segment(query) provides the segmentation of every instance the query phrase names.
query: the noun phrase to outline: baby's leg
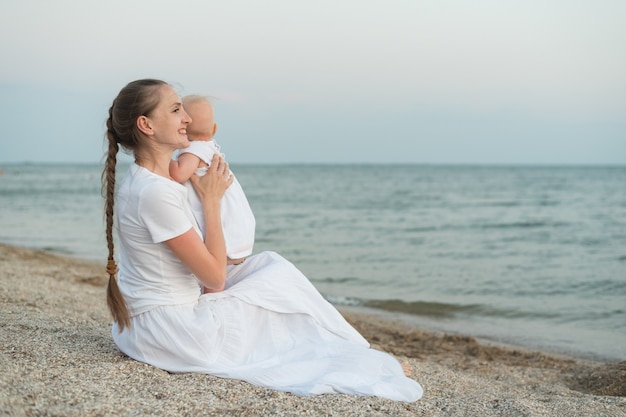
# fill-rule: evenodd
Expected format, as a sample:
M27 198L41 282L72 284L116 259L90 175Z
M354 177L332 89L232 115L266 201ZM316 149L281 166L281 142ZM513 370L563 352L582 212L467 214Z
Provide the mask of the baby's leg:
M230 265L238 265L244 262L246 258L247 257L244 257L235 259L227 258L227 264Z

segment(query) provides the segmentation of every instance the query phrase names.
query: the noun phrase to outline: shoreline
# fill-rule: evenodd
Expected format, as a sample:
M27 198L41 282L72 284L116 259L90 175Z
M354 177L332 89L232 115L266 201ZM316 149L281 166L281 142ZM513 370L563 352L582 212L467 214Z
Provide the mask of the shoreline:
M114 414L195 415L296 416L301 414L336 416L378 415L403 416L421 415L438 416L473 415L490 416L511 415L626 416L626 362L601 362L482 341L472 337L429 330L378 315L339 306L339 310L375 348L385 351L410 364L413 378L422 384L426 393L420 401L408 404L372 397L337 395L302 397L252 386L243 382L199 374L171 374L130 359L118 351L110 335L110 319L105 300L106 275L102 264L54 254L44 251L0 244L0 367L5 371L0 374L0 415L110 415Z
M343 313L352 313L371 317L374 319L378 318L391 323L395 326L402 326L409 330L418 330L439 335L446 335L470 338L483 345L512 350L534 351L558 357L568 358L596 363L620 363L622 359L605 356L593 352L580 350L567 350L560 346L554 346L538 343L524 343L512 337L508 339L485 335L481 336L459 330L460 325L439 326L437 321L417 315L400 313L363 306L353 306L335 305Z
M427 317L360 305L333 303L334 306L344 314L352 314L367 316L374 320L381 319L395 326L403 326L407 329L421 330L437 334L453 335L475 339L478 343L493 346L511 349L518 349L542 352L546 354L600 363L620 362L621 360L603 356L589 352L571 350L567 351L559 348L551 348L541 345L517 343L514 339L507 341L497 340L488 336L478 336L457 330L455 326L438 326L437 322ZM43 247L37 248L0 242L1 245L19 249L30 250L81 262L85 262L104 268L104 263L97 260L79 257L69 252L49 247Z
M626 359L621 357L604 355L589 350L569 349L560 346L545 344L537 341L524 343L514 337L506 338L500 338L494 335L478 335L474 332L460 330L463 325L443 325L430 317L362 305L341 304L328 300L341 312L354 313L383 319L390 322L394 325L399 324L437 334L446 334L472 338L482 344L512 349L517 349L537 351L552 355L560 356L600 363L609 363L620 362ZM37 248L0 242L1 245L41 252L82 262L87 262L104 267L104 263L94 258L86 258L58 248L48 247Z

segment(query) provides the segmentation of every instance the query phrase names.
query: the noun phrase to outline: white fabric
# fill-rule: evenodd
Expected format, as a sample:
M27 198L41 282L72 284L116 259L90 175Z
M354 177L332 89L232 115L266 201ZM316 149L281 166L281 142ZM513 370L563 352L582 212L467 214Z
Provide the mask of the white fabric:
M252 253L255 235L255 218L240 183L231 171L234 178L233 182L224 195L221 201L221 209L222 223L228 258L236 259L248 256ZM191 153L209 165L215 153L219 153L219 147L213 139L209 141L190 141L190 146L179 151L179 155L186 153ZM205 224L201 202L191 183L187 181L183 184L188 188L189 201L193 212L203 236L205 232ZM196 171L196 175L203 176L206 172L206 168L200 168Z
M202 295L195 301L184 304L162 306L131 318L131 327L119 334L117 325L113 325L113 337L120 350L136 360L148 363L170 372L198 372L247 381L253 384L301 395L340 393L379 396L401 401L415 401L422 396L422 388L417 382L404 376L401 365L391 355L369 348L368 342L344 320L338 311L321 296L304 275L289 262L274 252L263 252L250 257L241 265L229 267L227 287L223 292Z
M193 215L187 203L187 190L180 184L157 175L135 164L132 164L118 190L115 208L116 219L114 223L118 231L120 250L118 279L120 288L133 315L139 314L156 306L190 302L197 299L200 291L196 278L165 245L160 243L184 233L193 227L199 232Z
M134 165L122 182L117 199L117 207L121 247L119 285L131 312L131 326L120 333L116 323L112 329L113 339L121 351L133 358L171 372L198 372L247 381L253 384L301 395L340 393L379 396L401 401L415 401L422 396L422 388L417 382L404 376L401 365L390 355L370 348L368 343L314 287L295 266L274 252L264 252L251 256L242 264L228 267L226 289L221 292L201 295L197 281L160 240L191 228L190 212L183 187Z

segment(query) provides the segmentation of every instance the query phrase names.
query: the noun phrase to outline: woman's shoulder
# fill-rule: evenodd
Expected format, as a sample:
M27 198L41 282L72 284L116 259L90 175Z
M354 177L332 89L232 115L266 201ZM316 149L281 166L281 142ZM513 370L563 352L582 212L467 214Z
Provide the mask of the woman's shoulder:
M184 186L172 180L153 173L146 169L135 165L134 170L131 166L129 173L132 178L130 178L130 188L143 198L148 198L152 200L158 200L166 198L170 195L185 197L187 192Z
M146 181L141 189L141 194L143 198L157 201L162 200L176 198L185 199L187 195L187 190L183 185L171 180L164 178L159 179L153 179Z

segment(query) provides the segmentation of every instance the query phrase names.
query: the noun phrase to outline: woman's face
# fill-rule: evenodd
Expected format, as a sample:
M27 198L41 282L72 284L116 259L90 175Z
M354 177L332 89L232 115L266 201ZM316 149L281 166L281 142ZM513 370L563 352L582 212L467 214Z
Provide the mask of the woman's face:
M184 109L180 98L173 88L168 85L164 85L160 87L160 98L158 106L154 109L148 117L153 133L153 140L160 144L169 145L174 149L179 149L189 146L186 129L191 119Z

